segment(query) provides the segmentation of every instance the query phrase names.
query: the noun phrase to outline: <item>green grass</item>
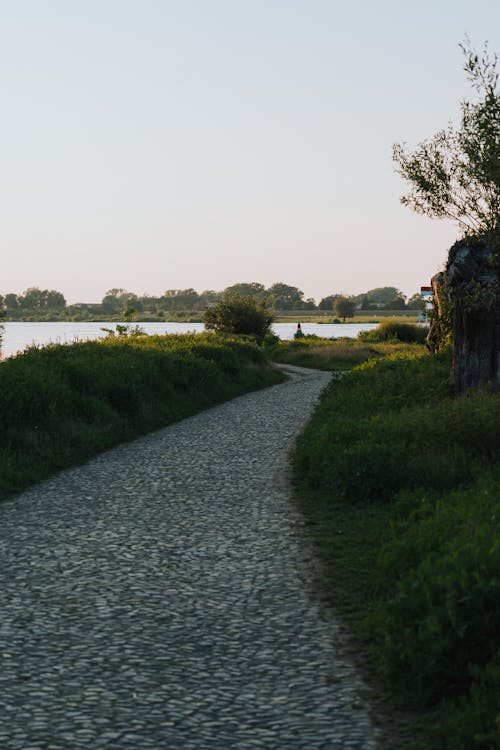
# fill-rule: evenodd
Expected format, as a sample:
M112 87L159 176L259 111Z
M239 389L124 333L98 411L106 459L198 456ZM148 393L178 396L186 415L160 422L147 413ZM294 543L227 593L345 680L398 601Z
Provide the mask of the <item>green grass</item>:
M417 723L399 738L398 747L431 750L492 750L500 747L500 495L500 395L483 390L460 400L452 397L449 376L449 353L436 356L400 354L360 366L328 388L318 409L297 444L295 459L297 500L304 515L316 552L323 563L318 585L327 599L347 619L377 678L383 681L393 702L399 702L417 712Z
M399 352L423 352L424 348L417 345L405 345L395 341L390 342L367 344L355 339L346 338L332 339L317 337L313 335L304 337L290 341L280 341L271 345L267 349L270 358L274 361L282 363L333 371L346 371L368 360L387 356Z
M231 337L224 338L208 334L145 336L122 339L118 338L40 348L32 347L23 354L0 363L0 411L2 422L0 437L0 498L19 490L61 469L84 461L93 455L114 445L176 421L214 404L248 391L281 381L284 375L270 366L264 352L253 344Z

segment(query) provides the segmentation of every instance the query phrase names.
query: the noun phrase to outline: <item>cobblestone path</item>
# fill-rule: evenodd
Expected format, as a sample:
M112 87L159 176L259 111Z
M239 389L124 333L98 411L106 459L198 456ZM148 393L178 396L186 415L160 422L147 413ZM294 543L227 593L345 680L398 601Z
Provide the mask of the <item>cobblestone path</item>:
M291 381L234 400L101 455L84 466L69 470L0 505L0 747L4 750L150 749L314 749L373 750L378 738L360 694L364 688L353 670L340 656L335 644L335 625L324 621L304 582L304 552L300 544L300 529L288 500L286 482L280 480L291 440L311 411L328 374L295 369Z

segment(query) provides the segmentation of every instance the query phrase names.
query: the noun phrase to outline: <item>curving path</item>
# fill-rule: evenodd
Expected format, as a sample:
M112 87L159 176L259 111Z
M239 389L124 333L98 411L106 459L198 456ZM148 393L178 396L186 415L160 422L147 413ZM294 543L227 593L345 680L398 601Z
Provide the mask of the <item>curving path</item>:
M300 544L300 527L289 504L284 473L290 442L312 410L329 374L289 367L293 374L288 382L244 396L108 452L35 487L0 506L0 746L5 750L114 750L305 749L371 750L377 747L377 734L361 697L363 686L352 668L337 652L335 626L324 621L304 582L304 552Z

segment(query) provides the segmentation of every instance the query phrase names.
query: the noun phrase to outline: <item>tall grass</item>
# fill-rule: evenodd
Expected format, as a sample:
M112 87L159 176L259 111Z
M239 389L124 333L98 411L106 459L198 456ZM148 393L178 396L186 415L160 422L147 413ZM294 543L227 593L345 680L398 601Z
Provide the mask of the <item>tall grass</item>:
M0 364L0 411L2 422L0 437L0 498L22 488L62 468L85 460L97 452L185 417L208 406L250 390L279 382L282 374L269 366L264 353L255 345L228 337L224 339L209 334L185 335L119 338L39 348L35 347Z
M406 351L410 352L423 351L423 347L407 346L397 341L368 344L349 338L330 339L309 335L292 341L280 341L270 344L267 348L270 358L277 362L299 366L336 371L345 371L371 359L384 357L394 353Z
M453 399L449 378L449 354L397 356L366 363L331 385L298 443L295 463L302 505L322 557L327 561L324 584L336 592L335 599L359 626L365 645L394 696L420 709L424 736L404 746L432 750L492 750L500 747L500 449L500 394L481 390L463 399Z

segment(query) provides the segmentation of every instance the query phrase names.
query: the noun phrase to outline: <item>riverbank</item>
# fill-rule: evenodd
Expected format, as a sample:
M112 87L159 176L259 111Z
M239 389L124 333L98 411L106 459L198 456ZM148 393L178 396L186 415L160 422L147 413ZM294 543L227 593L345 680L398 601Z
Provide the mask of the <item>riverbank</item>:
M26 313L6 316L3 320L7 322L86 322L123 323L123 313L110 315L103 314L75 313L67 314L63 311L52 311L42 314L32 311L27 311ZM280 323L301 322L324 324L333 323L337 324L343 322L334 316L332 311L304 310L275 311L275 321ZM353 318L347 319L351 323L378 323L389 317L410 323L418 323L418 314L413 310L404 311L398 310L379 310L370 311L356 310ZM203 313L199 311L177 311L160 316L137 313L133 316L133 323L203 323Z
M0 367L0 411L2 415L2 430L0 436L0 499L66 467L77 464L114 445L159 428L242 393L280 382L285 376L270 365L263 351L256 346L233 337L221 338L200 334L192 335L152 336L76 343L70 346L55 345L39 348L33 347L22 355L5 360Z
M2 357L8 357L20 352L33 345L38 346L51 343L70 344L75 341L96 340L106 336L106 329L115 329L117 325L104 321L94 323L84 322L6 322L3 327L3 343L1 353ZM302 327L305 333L333 337L349 337L356 338L359 332L376 328L375 324L354 324L320 325L304 323ZM138 326L150 335L180 334L198 332L204 332L204 323L194 323L166 322L164 323L143 323ZM293 338L298 326L294 323L274 323L273 332L283 340L289 340ZM133 328L138 324L127 324ZM128 325L122 321L118 322L122 325Z
M500 456L497 437L500 432L500 395L484 391L461 400L451 397L449 354L434 356L413 352L370 361L331 384L299 441L294 457L297 504L305 518L311 543L320 561L316 586L334 611L341 614L354 635L354 646L365 654L364 663L402 711L403 724L396 747L407 750L493 750L499 747L500 641L500 545Z

